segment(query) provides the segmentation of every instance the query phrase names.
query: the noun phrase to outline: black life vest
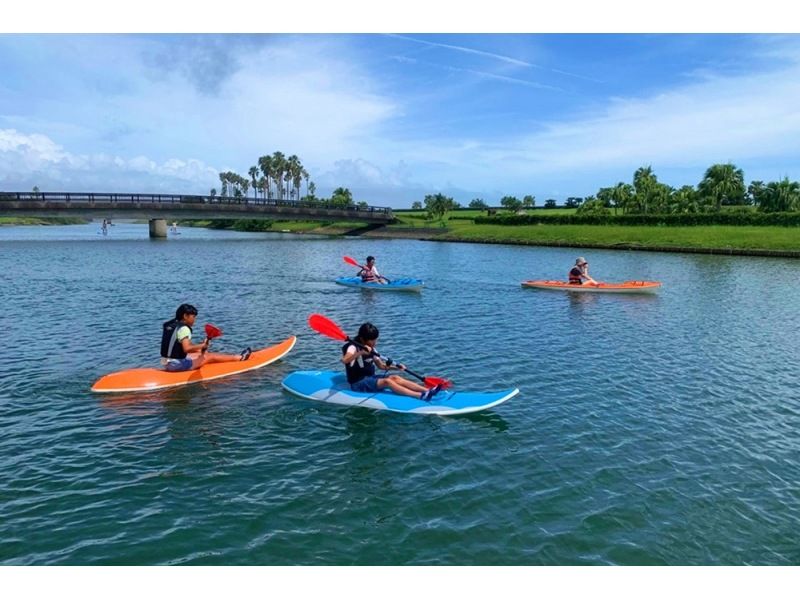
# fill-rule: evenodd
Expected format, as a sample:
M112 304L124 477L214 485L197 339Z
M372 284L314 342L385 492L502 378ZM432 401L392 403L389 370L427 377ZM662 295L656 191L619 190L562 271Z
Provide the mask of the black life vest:
M568 282L571 284L582 284L582 279L581 277L583 273L581 269L576 266L570 270L569 275Z
M187 355L182 346L182 343L178 342L176 336L179 329L184 326L188 327L191 332L191 326L177 319L173 319L163 323L161 346L161 356L165 358L178 359L184 359Z
M373 356L361 356L346 365L346 373L348 383L353 384L367 377L375 376L375 366ZM360 347L349 341L342 346L342 354L345 355L350 346L355 346L358 351Z

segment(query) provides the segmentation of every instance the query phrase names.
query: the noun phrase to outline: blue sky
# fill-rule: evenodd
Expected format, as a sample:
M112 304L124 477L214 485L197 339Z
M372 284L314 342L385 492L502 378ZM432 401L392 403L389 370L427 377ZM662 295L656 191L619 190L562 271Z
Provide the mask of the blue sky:
M800 35L487 34L23 35L0 35L0 190L73 190L205 193L218 186L217 172L230 169L245 175L258 156L278 150L300 157L323 196L339 185L351 188L357 201L404 207L432 192L444 192L464 203L477 196L495 205L503 195L534 195L539 205L546 199L594 194L599 187L631 180L634 169L649 164L662 181L674 186L697 183L710 164L731 161L744 170L746 180L800 179Z

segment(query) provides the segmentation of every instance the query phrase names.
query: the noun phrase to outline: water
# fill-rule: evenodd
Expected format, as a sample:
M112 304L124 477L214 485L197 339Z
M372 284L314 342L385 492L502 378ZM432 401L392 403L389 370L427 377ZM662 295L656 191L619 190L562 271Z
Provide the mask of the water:
M800 384L797 379L800 260L471 245L398 240L330 239L189 229L166 241L149 241L146 226L120 223L104 238L97 226L0 228L0 296L3 336L0 376L0 563L18 564L800 564ZM486 390L517 386L522 394L489 412L454 418L402 415L320 404L283 393L279 381L293 369L338 368L339 346L308 329L306 318L320 311L353 332L367 319L381 328L380 350L419 371L453 378L460 388ZM298 335L297 347L284 361L238 377L144 396L95 396L87 390L98 377L111 371L156 363L161 323L185 300L199 306L198 323L212 322L226 330L216 349L234 351ZM593 275L600 280L655 279L665 283L658 296L577 295L521 289L522 279L563 277L578 253L586 255ZM429 283L423 294L367 293L334 285L332 278L353 272L341 256L363 258L370 253L386 276L418 276Z

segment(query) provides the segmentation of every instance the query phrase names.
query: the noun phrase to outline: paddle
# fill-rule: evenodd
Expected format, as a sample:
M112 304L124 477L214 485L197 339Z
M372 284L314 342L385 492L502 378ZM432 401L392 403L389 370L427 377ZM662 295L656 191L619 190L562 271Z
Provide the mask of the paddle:
M367 270L367 268L358 263L355 259L344 255L343 260L347 263L363 270ZM391 284L391 280L381 275L378 277Z
M206 339L209 341L215 338L219 337L223 335L223 331L212 324L205 324L205 329ZM207 348L202 350L203 354L207 350L208 346Z
M320 314L312 314L309 318L308 322L310 327L317 332L332 339L343 342L350 342L361 349L366 349L367 347L348 337L336 323ZM420 375L406 368L404 371L424 382L426 386L432 388L438 385L445 389L453 387L453 381L438 377ZM377 351L371 349L373 354L384 360L387 365L391 365L394 362L389 358L384 359Z

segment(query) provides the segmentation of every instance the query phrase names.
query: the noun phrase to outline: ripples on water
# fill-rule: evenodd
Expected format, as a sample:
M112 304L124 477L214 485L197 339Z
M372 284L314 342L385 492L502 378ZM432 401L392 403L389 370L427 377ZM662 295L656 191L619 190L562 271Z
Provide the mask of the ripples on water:
M0 229L0 296L5 334L0 375L0 563L15 564L799 564L800 472L800 388L796 376L800 261L600 251L588 255L594 275L605 280L658 279L665 285L657 297L575 295L520 289L521 279L562 277L576 256L573 250L387 241L313 239L184 229L180 240L148 241L145 226L119 224L106 239L89 226ZM295 368L338 368L338 345L311 332L305 319L314 310L326 314L352 332L366 319L381 327L381 351L426 372L454 378L460 388L489 389L518 386L522 394L494 410L458 418L419 417L343 408L293 398L280 390L280 380ZM160 325L185 300L199 305L201 322L212 321L226 330L216 349L234 351L298 334L297 348L281 363L235 378L150 395L94 396L87 389L102 373L156 362ZM387 276L419 276L429 283L423 294L369 294L333 285L332 278L350 272L341 255L363 256L374 253Z

